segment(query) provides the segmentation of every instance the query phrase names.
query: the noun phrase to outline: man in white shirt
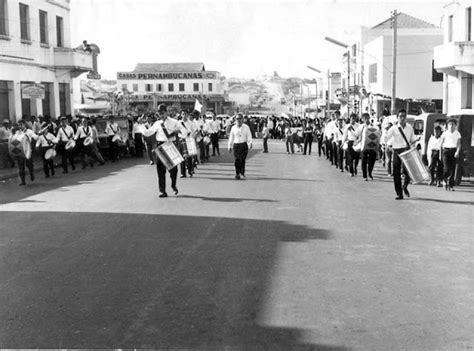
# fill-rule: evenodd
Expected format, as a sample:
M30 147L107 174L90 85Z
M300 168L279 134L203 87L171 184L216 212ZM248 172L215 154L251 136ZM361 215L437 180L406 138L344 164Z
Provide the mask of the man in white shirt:
M367 181L369 177L372 181L373 179L372 173L377 157L377 153L379 149L380 137L380 130L372 124L369 113L362 113L362 119L363 123L357 128L356 133L361 143L361 151L362 157L361 164L364 181Z
M249 148L252 149L252 137L250 129L247 125L243 123L243 115L239 113L236 117L236 124L231 128L228 145L229 154L234 149L235 165L235 170L236 174L235 179L245 179L245 162L248 152Z
M356 132L359 125L357 122L357 114L350 114L350 123L344 127L343 138L342 142L343 146L347 143L346 154L346 164L348 164L349 171L352 177L357 175L357 169L359 161L360 156L360 152L354 150L354 146L358 138Z
M442 131L441 126L437 125L434 129L434 134L430 136L427 147L427 151L426 155L428 160L428 164L431 177L430 186L437 184L438 188L442 186L443 172L443 165L441 159L441 137Z
M38 140L38 135L31 130L27 128L25 120L20 120L17 126L12 129L12 133L10 137L10 141L15 138L19 140L23 137L26 137L29 144L30 150L32 146L32 140ZM25 166L28 168L30 175L31 182L35 180L33 158L30 154L28 159L24 156L15 158L17 162L18 166L20 179L21 181L19 185L22 186L26 185L25 178Z
M343 172L344 169L343 164L343 159L344 161L343 154L343 144L342 146L343 138L343 130L344 126L343 124L344 122L342 118L337 119L337 124L334 130L333 149L335 166L340 169L340 172Z
M410 182L410 178L408 172L404 166L403 168L403 172L405 176L403 187L402 186L401 178L402 162L399 156L402 153L410 149L411 145L416 142L415 134L411 125L406 122L407 113L405 109L400 109L397 114L398 122L389 129L387 135L388 142L391 146L393 150L393 173L394 185L397 196L395 199L399 200L403 199L404 193L407 197L411 196L408 190L408 186Z
M43 170L46 178L48 178L55 175L54 163L54 159L46 159L46 153L49 149L54 148L55 144L58 142L58 138L53 134L53 126L44 122L41 126L42 130L44 130L37 140L36 147L39 148L43 163Z
M443 162L444 174L444 185L446 190L454 191L454 178L455 174L456 162L460 155L461 141L461 137L460 132L456 130L457 122L455 119L450 119L448 122L447 130L442 133L441 140L441 146Z
M325 126L324 132L324 136L326 149L326 159L330 159L331 165L334 165L334 157L332 145L332 141L334 137L334 130L336 127L336 122L339 117L340 119L340 113L341 112L337 111L332 115L332 120L327 122Z
M216 117L215 113L213 113L212 120L209 125L209 129L212 146L212 156L215 156L216 154L220 156L219 145L219 134L221 127L221 123L220 121L216 119Z
M114 136L119 135L120 135L120 129L119 125L115 122L114 116L110 115L112 116L109 116L109 121L106 126L105 133L106 133L108 137L109 151L109 157L112 162L114 162L119 159L118 158L118 145L117 143L113 141Z
M183 142L185 144L188 137L194 138L195 130L196 132L196 127L194 123L189 118L189 112L182 110L181 115L182 120L180 122L183 128L181 130L179 135L180 141L179 147L179 151L183 154L184 150ZM186 156L185 161L180 164L181 179L186 177L186 168L187 168L189 176L192 177L194 173L194 163L193 156Z
M91 166L93 166L92 160L90 159L91 145L84 145L86 138L92 138L92 129L89 125L89 122L87 118L82 118L81 124L78 128L75 137L76 141L76 152L80 154L80 157L82 165L82 169L85 169L89 163Z
M174 119L167 116L167 107L163 104L159 104L158 111L159 119L149 128L143 130L143 136L149 136L156 133L156 140L158 146L166 142L176 142L179 133L183 133L181 123ZM156 157L156 162L159 187L159 198L164 198L168 196L166 192L166 167L158 157ZM178 170L176 165L169 172L171 180L171 186L176 196L178 194L177 183L177 174Z
M68 168L67 161L69 160L73 171L75 168L73 150L66 150L65 146L69 141L74 139L74 131L72 127L68 125L66 117L62 116L60 119L60 126L57 133L58 144L57 145L58 151L61 156L63 171L63 173L68 173Z

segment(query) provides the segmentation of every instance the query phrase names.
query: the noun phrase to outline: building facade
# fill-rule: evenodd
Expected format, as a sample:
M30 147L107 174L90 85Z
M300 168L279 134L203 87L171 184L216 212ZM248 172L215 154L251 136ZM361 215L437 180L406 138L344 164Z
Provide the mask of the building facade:
M392 19L390 18L371 28L361 27L359 40L348 47L348 51L343 58L343 69L342 76L343 92L342 96L347 100L347 79L349 70L351 104L349 108L357 108L359 112L373 112L380 116L384 106L391 105L393 65L392 67L393 40ZM441 109L443 92L443 80L441 75L434 70L434 58L433 49L443 41L442 29L437 26L403 13L397 13L397 47L396 70L396 96L400 101L400 107L406 107L406 101L424 101L429 102ZM350 64L346 63L349 55Z
M468 1L461 2L455 1L445 6L442 25L444 32L444 43L434 48L435 65L436 70L444 75L443 97L444 103L443 113L453 113L461 109L473 109L474 87L474 43L473 38L474 34L473 27L473 1Z
M72 79L85 72L93 71L94 54L91 50L77 49L72 49L70 39L70 0L0 0L0 118L9 118L13 121L19 120L23 116L38 115L48 115L55 117L72 113Z
M152 110L156 109L157 105L162 103L177 109L193 109L197 98L203 106L203 112L210 111L217 113L222 113L223 107L226 100L224 89L224 84L221 80L220 73L216 71L206 71L203 63L154 63L148 64L142 63L138 63L134 70L129 72L117 72L117 79L118 88L124 93L130 105L139 106L144 110Z

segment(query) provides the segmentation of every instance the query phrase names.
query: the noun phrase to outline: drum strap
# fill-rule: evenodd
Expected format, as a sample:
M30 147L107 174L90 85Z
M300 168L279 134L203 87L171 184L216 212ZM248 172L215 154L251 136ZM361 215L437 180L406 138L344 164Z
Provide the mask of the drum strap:
M410 148L410 145L404 133L402 128L399 126L398 128L402 136L406 143L408 148Z
M63 132L68 139L69 141L71 137L71 136L67 134L67 133L64 127L60 128L64 131Z

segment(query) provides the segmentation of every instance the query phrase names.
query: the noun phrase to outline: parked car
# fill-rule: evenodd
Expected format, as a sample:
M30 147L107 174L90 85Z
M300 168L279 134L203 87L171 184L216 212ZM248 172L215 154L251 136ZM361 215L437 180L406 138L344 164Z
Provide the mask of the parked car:
M119 125L120 129L120 135L122 140L124 144L120 153L127 153L133 146L134 148L132 135L133 121L131 118L123 116L115 116L114 121ZM96 127L98 131L99 137L99 149L107 154L109 147L109 142L107 134L105 132L106 127L109 120L107 116L96 118Z
M455 174L455 184L458 185L461 183L462 177L471 177L474 173L474 109L465 109L448 114L448 119L454 118L457 122L457 128L461 135L461 149L460 156L457 163Z

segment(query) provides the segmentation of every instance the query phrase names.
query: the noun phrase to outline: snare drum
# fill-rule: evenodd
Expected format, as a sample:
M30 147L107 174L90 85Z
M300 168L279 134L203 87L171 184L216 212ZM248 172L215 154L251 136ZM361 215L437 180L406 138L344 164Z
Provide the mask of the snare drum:
M203 141L205 145L209 145L211 142L211 140L209 136L205 136L203 139Z
M75 141L71 139L72 140L70 140L66 143L65 148L67 150L72 150L75 146L76 145Z
M56 150L53 148L48 148L50 149L46 150L44 157L47 160L51 160L55 158L57 153L56 154Z
M170 170L179 165L184 159L176 147L173 142L165 142L154 149L155 154L168 170Z
M195 139L192 137L188 137L185 139L188 153L189 156L197 156L198 154L196 143Z
M93 140L92 137L88 136L90 137L87 137L85 138L83 143L85 147L86 146L91 146L93 144Z
M119 134L117 134L113 136L112 141L112 142L117 143L119 143L121 140L122 142L121 137Z
M180 151L183 158L187 158L189 154L188 151L186 140L187 139L180 139L179 142L179 151Z
M16 135L11 138L8 142L8 149L10 154L12 158L23 158L30 159L32 154L32 150L31 145L29 139L24 133L20 135Z

